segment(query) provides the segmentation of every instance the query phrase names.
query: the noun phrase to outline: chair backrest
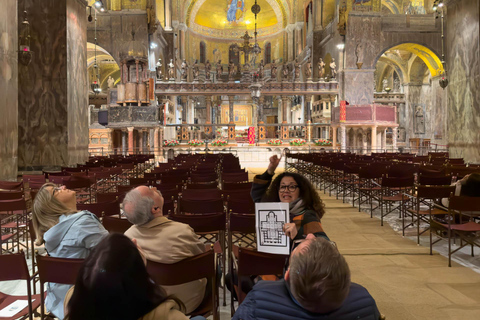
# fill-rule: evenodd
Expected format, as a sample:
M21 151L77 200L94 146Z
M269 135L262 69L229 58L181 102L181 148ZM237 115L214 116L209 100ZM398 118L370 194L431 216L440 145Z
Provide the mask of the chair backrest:
M24 213L27 209L26 202L24 198L20 198L22 199L8 200L4 200L0 201L0 211L5 211L15 213L14 211L24 211Z
M172 264L165 264L147 260L147 270L152 278L157 284L166 286L177 285L205 278L210 278L215 276L215 252L212 250L208 250L207 252L188 258Z
M438 185L436 186L443 185L450 185L452 181L452 176L450 175L430 176L425 176L422 174L420 174L418 179L418 183L421 185Z
M229 232L250 233L256 233L255 222L255 214L246 214L230 213L229 218Z
M74 285L79 271L85 259L76 259L60 258L48 256L36 255L40 281L41 285L47 282L63 284L69 284Z
M238 278L241 283L242 276L261 275L276 275L283 274L284 268L289 255L282 255L263 253L251 249L239 247L238 250ZM243 302L245 295L242 290L239 290L239 305ZM242 286L239 282L240 289Z
M248 173L244 171L240 171L242 172L238 172L230 173L226 172L222 173L222 179L224 183L226 182L233 183L244 182L248 182Z
M97 202L101 203L102 202L107 202L114 201L118 199L119 202L122 202L124 197L125 197L125 193L119 192L112 192L110 193L98 193L96 194Z
M0 281L21 280L30 280L30 276L25 258L25 256L23 252L19 253L13 254L4 254L0 255Z
M64 175L52 175L50 174L48 178L49 182L52 183L60 185L63 185L65 181L71 178L71 175L66 176Z
M0 191L0 201L5 200L13 200L22 199L24 196L25 195L23 191Z
M442 186L434 185L420 185L416 187L417 195L418 198L429 199L449 198L450 194L455 192L455 186L448 186L440 185Z
M178 206L178 213L203 214L208 214L219 213L224 212L224 204L222 199L210 200L190 200L182 198L179 199Z
M118 200L113 200L115 201L104 202L100 202L88 204L77 204L77 209L82 210L87 210L93 213L98 217L100 218L105 216L120 215L120 204Z
M478 212L478 215L480 215L480 197L455 196L451 196L449 199L449 211L459 211Z
M222 189L225 190L234 190L245 189L250 190L252 187L252 182L228 182L224 181L222 185Z
M252 197L244 198L245 199L231 198L229 197L227 201L227 208L228 212L238 213L243 214L255 214L255 204L251 198Z
M6 181L0 181L0 190L7 190L14 191L18 191L23 189L23 181L18 182Z
M106 230L110 233L125 233L125 231L129 229L132 225L127 219L123 219L110 216L105 216L102 221L102 224Z
M224 212L219 213L204 215L171 215L170 219L175 221L184 223L189 225L197 233L212 233L226 229L226 216Z
M217 189L218 183L214 181L213 182L201 183L187 183L185 187L187 189Z
M382 187L393 188L406 188L413 187L414 181L414 179L413 174L412 176L404 177L388 177L386 176L382 177L382 184L381 182Z
M217 200L222 199L222 191L218 189L186 189L182 191L182 195L181 198L187 200L201 201L206 200Z

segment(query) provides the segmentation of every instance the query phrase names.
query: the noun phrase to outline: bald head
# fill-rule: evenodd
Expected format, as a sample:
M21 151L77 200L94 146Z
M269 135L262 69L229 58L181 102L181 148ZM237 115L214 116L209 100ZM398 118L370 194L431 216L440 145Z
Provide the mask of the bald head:
M130 222L136 225L142 225L152 220L157 217L163 216L162 207L163 209L164 200L160 192L155 188L150 188L146 186L140 186L126 193L123 203L124 214Z

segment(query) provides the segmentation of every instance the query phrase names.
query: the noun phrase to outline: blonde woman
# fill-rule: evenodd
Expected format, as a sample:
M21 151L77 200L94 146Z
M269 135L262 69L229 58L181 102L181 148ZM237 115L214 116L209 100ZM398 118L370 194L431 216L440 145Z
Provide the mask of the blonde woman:
M108 233L95 215L88 211L78 211L76 203L76 195L75 191L67 189L63 186L59 187L51 183L46 183L40 189L33 204L33 224L36 235L36 245L45 244L46 250L50 256L64 258L86 258L89 254L92 248L96 246ZM63 304L66 293L71 286L60 284L48 283L47 290L46 304L47 310L60 319L64 318Z

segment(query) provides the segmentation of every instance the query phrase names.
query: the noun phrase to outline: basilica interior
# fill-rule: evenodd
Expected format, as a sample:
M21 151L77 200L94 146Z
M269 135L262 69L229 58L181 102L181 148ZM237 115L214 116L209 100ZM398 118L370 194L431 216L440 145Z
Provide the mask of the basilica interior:
M478 1L435 1L431 0L359 1L323 0L319 1L262 0L233 3L204 0L123 0L43 2L8 0L2 16L2 67L0 108L4 111L1 134L4 143L2 148L0 178L12 178L19 172L79 163L92 155L155 153L159 160L167 158L168 146L187 147L196 146L192 141L213 145L221 139L233 148L270 146L276 140L289 149L298 138L301 146L313 148L319 146L327 150L365 154L376 152L410 152L423 155L431 151L448 151L451 157L463 158L470 163L480 162L478 82Z
M308 156L328 154L329 160L356 158L443 166L447 173L462 177L461 171L449 172L449 166L461 164L470 173L480 168L480 0L41 0L3 0L0 15L0 121L0 181L21 181L23 175L63 171L81 164L101 161L102 166L119 159L136 159L133 179L146 179L146 174L187 154L234 154L244 168L264 168L273 154L283 157L285 170L304 172L313 179ZM325 201L342 215L346 207L337 203L339 194L348 190L330 175L331 187L319 185L321 190L331 190ZM383 308L395 319L416 319L423 309L419 306L413 317L407 303ZM479 298L459 296L449 287L446 294L455 305L474 304L478 313ZM391 245L389 239L381 242L390 253L404 250L404 246ZM355 269L370 278L367 262L363 261ZM377 282L376 299L388 295ZM406 255L427 254L415 247ZM341 170L330 163L323 172ZM410 257L394 263L413 265ZM248 170L250 182L258 171ZM448 319L474 319L455 317L450 309ZM442 154L441 161L434 162L434 154ZM356 256L358 247L352 246L351 256ZM464 294L473 293L475 289L467 288ZM472 262L478 272L478 259Z

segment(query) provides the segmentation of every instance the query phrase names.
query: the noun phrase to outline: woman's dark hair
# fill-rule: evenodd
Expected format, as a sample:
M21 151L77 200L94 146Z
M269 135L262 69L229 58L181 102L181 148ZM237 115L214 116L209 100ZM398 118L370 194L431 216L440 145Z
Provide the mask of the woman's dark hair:
M151 311L167 299L173 299L179 304L180 308L184 308L183 304L175 298L168 297L163 289L154 283L147 271L142 258L135 244L124 235L113 233L104 238L94 249L85 261L78 274L73 294L68 304L68 320L80 319L99 320L114 319L137 320Z
M468 178L465 183L461 188L461 195L463 196L476 197L480 197L480 173L472 173Z
M279 191L281 180L285 177L292 177L295 181L299 187L300 192L299 196L303 201L306 209L313 210L317 213L317 216L321 219L325 212L324 208L324 204L312 184L303 176L297 173L285 172L278 175L273 181L270 186L265 195L264 201L276 202L280 201L279 195Z

